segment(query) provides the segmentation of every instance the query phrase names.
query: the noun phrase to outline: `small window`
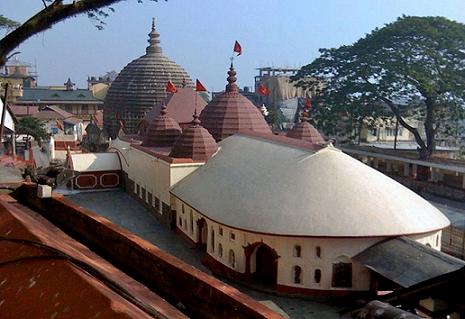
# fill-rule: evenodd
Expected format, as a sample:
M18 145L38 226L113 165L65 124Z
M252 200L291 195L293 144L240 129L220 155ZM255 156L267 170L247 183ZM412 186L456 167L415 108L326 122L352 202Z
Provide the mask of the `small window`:
M436 247L440 246L439 245L439 235L437 235L436 238Z
M236 264L235 263L235 254L233 250L231 250L233 249L229 250L229 256L228 260L231 267L234 268L235 268Z
M186 213L185 212L185 208L183 203L182 205L182 214Z
M140 187L137 183L136 185L136 192L139 197L140 195Z
M190 233L192 234L194 230L194 226L193 213L191 209L190 212Z
M235 240L235 233L231 232L230 233L230 238L231 240Z
M221 227L219 227L219 235L222 236L223 236L223 228Z
M179 217L179 226L182 227L183 222L182 224L182 219L183 218Z
M218 256L221 257L223 256L223 248L221 244L222 243L218 244Z
M294 266L293 269L293 275L294 283L299 284L301 284L302 280L301 276L302 274L302 270L300 266Z
M293 256L296 257L301 257L301 246L299 245L295 245L293 251Z
M211 228L211 238L210 236L211 242L211 248L212 252L214 252L215 246L215 233L213 228Z
M426 246L430 248L431 248L431 245L428 243L426 243Z
M321 258L321 248L320 246L316 246L315 251L316 256L317 258Z
M322 274L320 269L315 269L314 274L314 281L315 283L319 283L321 282L321 278Z

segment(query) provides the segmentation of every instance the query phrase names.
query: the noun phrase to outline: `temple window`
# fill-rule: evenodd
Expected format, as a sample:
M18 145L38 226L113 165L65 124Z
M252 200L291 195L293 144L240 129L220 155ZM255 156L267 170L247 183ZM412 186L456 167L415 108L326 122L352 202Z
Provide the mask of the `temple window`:
M317 258L321 258L321 248L320 246L316 246L315 251L316 256Z
M194 229L194 225L193 214L192 210L190 210L190 233L193 234Z
M231 232L230 233L230 238L231 240L235 240L235 233Z
M182 227L182 219L183 218L179 217L179 226Z
M295 245L293 249L293 256L296 257L301 257L301 246L299 245Z
M321 281L321 275L322 277L321 269L315 269L314 274L314 282L316 283L320 283Z
M294 266L293 269L293 275L294 283L299 284L301 284L302 280L301 276L302 274L302 270L300 266Z
M210 236L211 244L211 251L214 252L215 248L215 233L213 227L211 229L211 238Z
M182 204L182 214L186 213L185 212L184 204Z
M230 266L233 268L235 268L236 264L235 263L235 255L233 250L231 248L229 251L229 258L228 258Z
M223 228L221 227L219 227L219 235L222 236L223 236Z
M218 256L221 257L223 256L223 248L221 244L222 243L218 244Z

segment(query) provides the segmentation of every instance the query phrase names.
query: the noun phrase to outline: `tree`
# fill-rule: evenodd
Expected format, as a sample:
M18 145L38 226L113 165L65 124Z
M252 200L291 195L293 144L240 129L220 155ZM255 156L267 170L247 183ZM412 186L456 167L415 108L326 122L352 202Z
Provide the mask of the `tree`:
M9 53L30 37L43 31L50 28L57 23L71 17L81 14L86 13L88 17L95 21L97 29L102 29L105 23L102 19L108 16L108 12L102 8L108 7L109 12L115 10L109 6L123 0L74 0L67 3L63 0L42 0L44 8L15 29L0 40L0 67L5 64ZM12 27L18 26L13 21L0 15L0 25ZM143 0L135 0L140 4Z
M320 49L321 56L310 64L303 67L293 79L297 86L312 87L323 81L325 85L321 86L319 104L323 108L317 112L329 114L344 114L357 120L368 117L376 120L387 109L391 111L400 124L413 134L419 147L419 155L421 159L429 159L435 148L435 137L444 127L445 123L463 118L465 74L465 25L440 17L413 17L403 16L396 21L374 31L352 45L342 46L336 49ZM423 117L425 136L420 135L419 129L408 123L407 113Z
M50 135L47 132L45 128L45 124L37 118L29 117L23 117L18 120L16 127L16 135L22 135L20 134L26 135L26 140L28 141L31 135L36 141L40 141L48 139Z
M19 26L20 25L19 23L8 18L0 14L0 29L2 29L7 28L5 29L15 28Z

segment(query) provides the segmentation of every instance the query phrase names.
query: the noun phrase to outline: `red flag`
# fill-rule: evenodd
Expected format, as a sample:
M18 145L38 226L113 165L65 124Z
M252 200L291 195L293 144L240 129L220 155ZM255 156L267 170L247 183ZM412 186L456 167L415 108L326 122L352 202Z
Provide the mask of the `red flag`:
M305 105L304 103L305 108L306 108L310 109L312 106L311 100L307 98L305 100Z
M57 128L63 131L64 131L63 125L61 123L57 118L56 123Z
M258 92L261 96L265 96L270 94L270 90L265 86L262 84L260 84L258 88Z
M233 52L236 52L238 57L240 55L242 54L242 48L238 41L236 39L234 46Z
M196 83L196 91L199 92L207 92L207 90L199 80L197 78Z
M173 82L170 79L167 83L166 88L166 92L170 93L174 93L173 94L177 92L177 89Z

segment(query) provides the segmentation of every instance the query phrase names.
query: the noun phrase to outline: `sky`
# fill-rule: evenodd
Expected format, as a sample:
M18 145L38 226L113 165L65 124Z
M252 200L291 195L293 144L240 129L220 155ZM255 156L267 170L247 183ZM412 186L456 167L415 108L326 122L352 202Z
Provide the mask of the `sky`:
M135 0L126 0L112 6L115 10L105 21L106 25L103 31L97 30L92 21L84 15L68 19L25 41L17 50L21 52L19 59L36 66L39 77L39 85L62 85L69 77L81 88L86 88L86 77L101 75L113 70L119 71L127 64L145 53L152 17L156 18L156 24L164 54L182 66L193 79L197 78L211 91L223 91L235 39L239 41L243 49L243 54L234 60L239 86L253 86L258 67L300 67L309 63L318 56L318 49L352 44L375 28L396 20L400 15L442 16L465 24L465 1L438 0L271 0L173 0L156 2L145 0L140 4ZM0 0L0 13L16 21L23 22L42 9L42 0ZM4 36L6 31L1 31L0 36Z

